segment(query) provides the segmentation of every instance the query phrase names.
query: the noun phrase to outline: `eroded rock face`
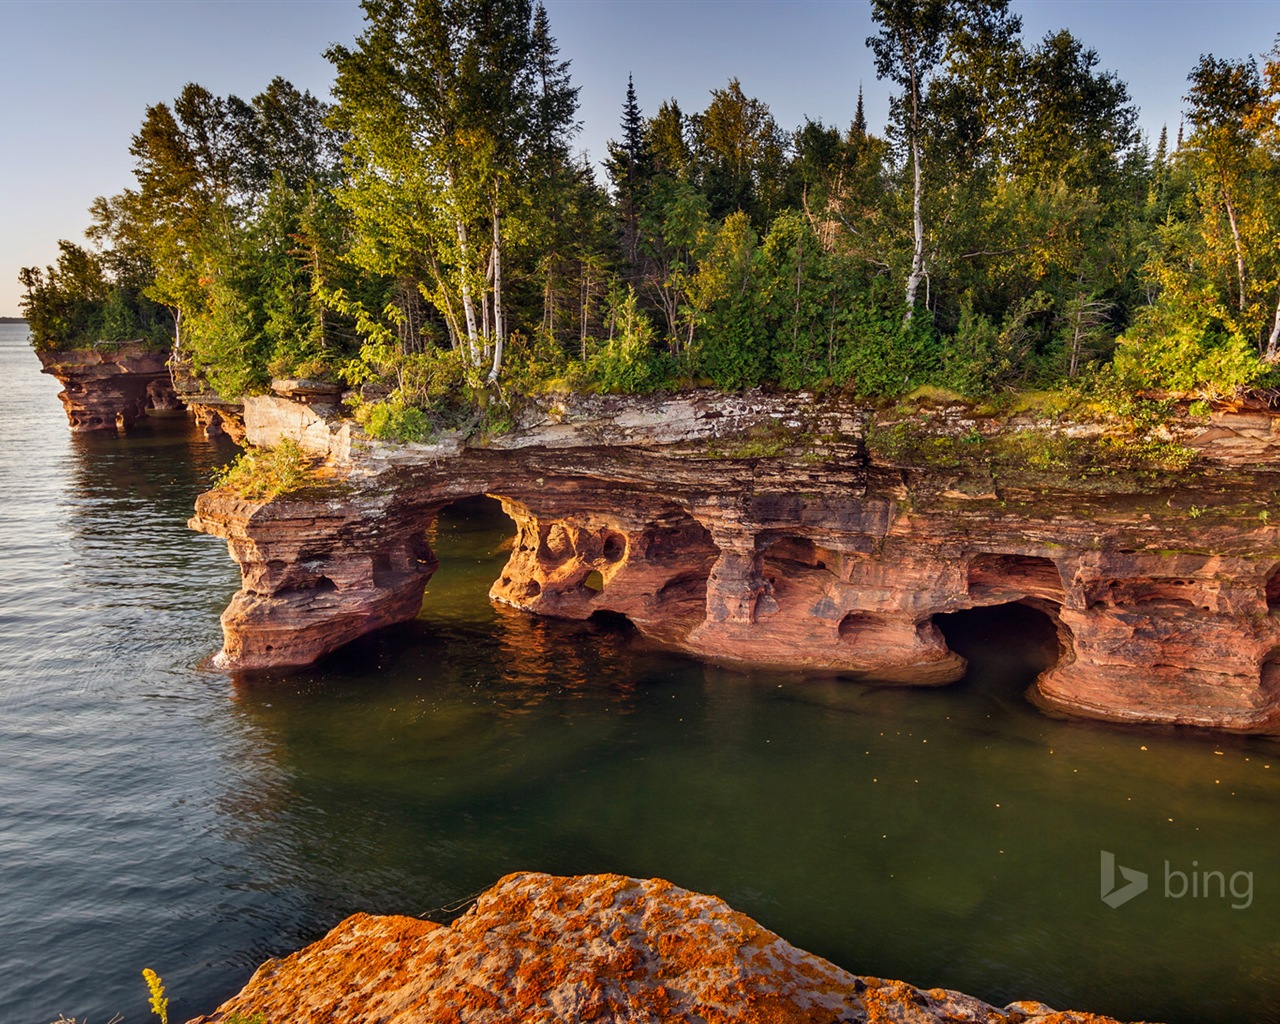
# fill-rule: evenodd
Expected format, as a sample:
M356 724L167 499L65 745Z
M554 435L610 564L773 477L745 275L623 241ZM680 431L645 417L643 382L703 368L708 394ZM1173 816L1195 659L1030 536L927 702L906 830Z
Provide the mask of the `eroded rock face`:
M1111 1019L1083 1013L1057 1012L1037 1002L1020 1002L1001 1009L952 990L921 990L905 983L855 975L795 947L714 897L697 894L657 879L641 880L615 875L564 877L524 873L507 876L481 896L473 908L449 926L407 917L351 916L318 942L282 960L264 963L240 993L194 1024L210 1024L236 1014L301 1024L446 1024L508 1024L683 1022L706 1024L824 1024L834 1021L910 1024L978 1022L982 1024L1112 1024Z
M216 490L200 497L192 527L227 538L246 582L222 618L226 641L220 660L229 669L308 663L372 627L415 617L434 561L425 536L439 510L456 499L482 494L497 496L516 525L512 555L490 596L534 613L584 620L601 611L627 617L644 634L667 646L718 661L830 671L887 682L939 685L961 677L966 663L947 646L934 616L975 607L1021 602L1045 613L1058 633L1059 658L1038 682L1037 700L1056 709L1100 718L1267 732L1280 726L1280 531L1260 512L1278 481L1266 466L1211 464L1187 477L1076 482L1060 473L1022 475L975 464L939 466L868 450L863 439L864 412L843 404L806 405L792 396L680 397L666 419L659 399L592 398L581 408L554 408L497 444L477 448L459 442L388 448L361 442L347 425L278 397L248 401L249 438L295 436L303 446L347 467L346 490L253 505Z
M38 352L44 372L56 377L65 389L58 396L64 405L72 431L78 432L125 429L137 422L150 410L174 411L183 407L174 390L167 362L167 353L148 350L138 342L109 347Z
M231 555L242 566L243 584L222 616L225 644L213 660L217 667L247 669L309 664L316 658L380 627L413 619L421 608L424 587L437 564L417 517L397 525L378 506L353 500L252 502L234 499L219 491L216 518L202 518L201 512L216 503L206 494L199 500L193 526L227 538Z
M195 369L190 361L176 353L170 360L170 369L175 391L179 399L189 410L200 427L208 437L226 436L238 444L244 444L246 436L242 403L224 399L214 391Z

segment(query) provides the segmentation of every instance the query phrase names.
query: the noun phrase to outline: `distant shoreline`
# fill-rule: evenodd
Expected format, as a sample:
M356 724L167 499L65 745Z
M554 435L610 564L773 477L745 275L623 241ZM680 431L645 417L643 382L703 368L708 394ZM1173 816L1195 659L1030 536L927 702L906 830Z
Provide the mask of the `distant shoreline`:
M19 317L0 317L0 324L24 324L27 322L25 318Z

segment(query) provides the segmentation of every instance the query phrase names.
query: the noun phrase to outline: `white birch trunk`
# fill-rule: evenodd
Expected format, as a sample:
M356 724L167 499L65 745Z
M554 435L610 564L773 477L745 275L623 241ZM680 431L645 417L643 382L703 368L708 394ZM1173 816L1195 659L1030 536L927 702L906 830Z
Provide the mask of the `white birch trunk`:
M1246 305L1246 271L1243 247L1237 223L1236 213L1229 193L1224 185L1223 190L1224 202L1231 227L1236 257L1239 293L1239 311L1244 312Z
M913 168L913 226L914 246L911 272L908 278L905 298L906 304L905 321L909 323L913 316L918 288L925 275L924 260L924 230L922 212L923 185L919 136L919 84L914 63L911 69L911 145Z
M493 234L493 298L494 332L493 359L488 379L490 384L496 382L499 376L504 353L505 339L505 330L502 301L500 214L496 194L492 212Z
M1280 299L1278 299L1272 329L1269 336L1264 356L1266 362L1275 362L1280 360Z
M905 318L909 321L913 316L918 288L925 276L924 261L924 230L922 212L922 198L923 190L919 141L913 139L912 148L914 170L913 221L914 247L911 271L907 281L906 294L906 311Z
M466 225L458 219L455 223L459 243L462 268L461 283L461 293L468 340L468 355L472 366L480 366L477 319L470 287L468 270L469 252Z

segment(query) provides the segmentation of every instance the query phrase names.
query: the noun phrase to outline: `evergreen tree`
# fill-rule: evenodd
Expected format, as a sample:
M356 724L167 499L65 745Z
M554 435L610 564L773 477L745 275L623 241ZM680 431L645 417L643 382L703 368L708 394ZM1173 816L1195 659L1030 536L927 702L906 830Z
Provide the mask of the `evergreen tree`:
M621 123L621 140L609 142L609 157L606 165L618 206L621 225L623 255L628 265L634 269L638 263L639 231L639 217L651 172L649 156L645 135L645 121L637 100L632 75L629 76Z

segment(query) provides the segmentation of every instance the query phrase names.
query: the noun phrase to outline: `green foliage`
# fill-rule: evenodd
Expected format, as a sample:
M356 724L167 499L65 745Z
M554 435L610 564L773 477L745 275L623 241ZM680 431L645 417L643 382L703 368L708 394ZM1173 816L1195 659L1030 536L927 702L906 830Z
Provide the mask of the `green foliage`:
M958 435L937 427L927 417L871 426L865 442L872 455L891 464L928 466L943 469L978 469L1003 478L1031 477L1087 480L1123 475L1156 481L1188 471L1199 456L1194 449L1153 437L1122 437L1108 434L1095 438L1074 437L1048 430L1022 430L1002 429L987 436L973 431Z
M92 204L91 249L62 242L57 266L21 272L35 345L46 348L134 340L168 346L227 399L265 390L274 375L343 380L361 390L360 418L374 437L427 438L442 429L499 423L524 394L564 387L635 393L700 384L846 390L867 399L891 399L927 386L1011 408L1017 392L1055 390L1074 408L1099 407L1143 430L1169 414L1152 393L1219 397L1280 384L1280 62L1203 56L1189 76L1189 137L1172 148L1164 134L1154 156L1139 139L1127 87L1068 31L1026 40L1006 0L873 0L871 49L878 73L897 87L883 135L873 134L860 101L847 129L810 121L790 133L735 79L712 91L705 109L686 112L671 100L642 115L643 84L627 80L620 142L609 144L609 191L570 155L578 98L542 7L529 1L366 0L361 38L328 51L336 70L334 109L278 78L249 102L188 84L172 102L149 106L132 141L136 186Z
M1037 335L1034 321L1049 309L1052 301L1044 293L1036 292L1009 310L998 328L987 316L975 312L969 296L962 300L960 321L955 333L946 343L941 381L962 394L973 397L989 395L1003 388L1024 383L1030 373Z
M433 436L433 425L426 413L420 408L408 405L400 397L361 405L356 409L356 418L370 435L378 439L406 442L425 442Z
M272 499L317 483L312 462L293 439L284 438L275 447L261 447L247 449L214 476L213 487L229 489L246 499Z
M1230 396L1249 388L1272 385L1277 381L1275 368L1259 360L1256 343L1241 334L1230 312L1221 307L1210 290L1204 289L1181 297L1166 291L1160 302L1141 311L1133 327L1120 338L1114 361L1115 375L1132 389L1153 388L1210 398Z
M102 343L140 341L149 347L164 349L170 342L169 329L172 323L169 313L142 294L138 287L113 271L106 260L83 248L64 240L59 242L60 253L56 266L23 268L18 278L26 290L21 305L30 328L34 347L39 351L87 347Z
M655 390L668 382L673 368L671 358L656 347L656 333L649 317L640 307L634 288L628 287L625 291L612 295L609 320L613 330L611 336L603 342L593 343L582 373L582 381L602 391L612 393L637 394Z

